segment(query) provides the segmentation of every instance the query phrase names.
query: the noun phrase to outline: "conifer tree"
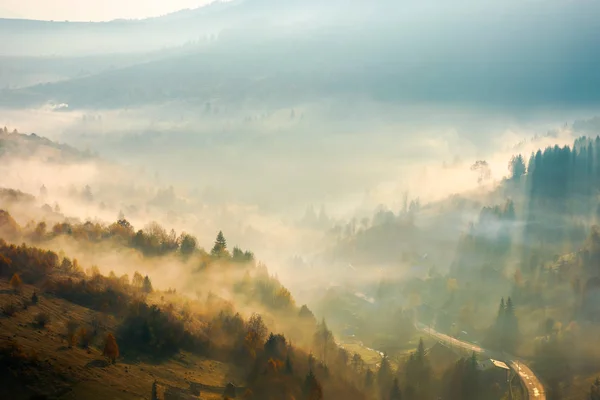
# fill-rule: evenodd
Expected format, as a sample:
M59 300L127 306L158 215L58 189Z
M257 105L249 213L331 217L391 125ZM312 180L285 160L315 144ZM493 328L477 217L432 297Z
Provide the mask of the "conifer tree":
M401 392L399 386L397 377L396 379L395 377L390 392L389 396L389 400L400 400L402 399Z
M307 400L322 400L323 398L322 388L311 369L307 375L305 379L304 386L303 385L304 398Z
M212 250L211 249L211 253L213 256L220 257L222 256L226 253L227 249L227 245L226 240L222 232L223 231L219 231Z
M374 378L374 374L370 368L367 368L367 370L365 374L365 382L364 384L365 388L369 389L373 386Z
M153 291L153 289L151 281L148 276L147 274L144 278L142 288L143 292L148 293L152 293Z

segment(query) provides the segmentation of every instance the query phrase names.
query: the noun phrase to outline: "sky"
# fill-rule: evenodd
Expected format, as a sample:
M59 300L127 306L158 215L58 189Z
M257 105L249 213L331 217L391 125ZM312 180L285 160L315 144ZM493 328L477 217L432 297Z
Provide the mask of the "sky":
M19 18L49 20L90 21L103 21L121 18L143 18L161 15L187 8L195 8L211 2L211 0L104 0L55 0L51 1L31 0L0 0L0 17L7 18Z

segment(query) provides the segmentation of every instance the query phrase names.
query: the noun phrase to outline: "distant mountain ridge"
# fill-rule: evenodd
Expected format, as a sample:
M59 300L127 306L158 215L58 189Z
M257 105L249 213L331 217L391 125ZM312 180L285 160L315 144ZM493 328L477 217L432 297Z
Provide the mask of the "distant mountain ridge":
M34 133L26 134L13 132L12 134L0 128L0 158L7 156L27 156L36 155L41 156L44 152L47 158L60 162L64 162L77 160L90 159L95 157L88 151L81 151L66 144L61 144L44 137L38 135Z
M69 104L71 108L113 108L179 100L203 103L215 97L235 101L252 98L254 102L297 103L328 97L364 97L387 101L415 103L442 102L492 104L496 107L553 106L560 104L600 104L600 84L596 73L600 65L600 55L591 38L600 36L600 28L593 16L600 13L600 3L589 3L587 12L575 11L561 3L544 4L542 9L532 3L482 4L460 7L432 0L422 2L363 1L237 0L139 21L120 21L96 24L57 23L59 28L51 35L23 28L20 33L0 26L0 34L7 38L0 46L0 52L38 51L74 53L82 56L112 52L165 51L165 58L51 84L3 92L0 101L4 107L32 106L51 101ZM190 43L184 52L167 53L166 49ZM569 29L576 24L581 30Z

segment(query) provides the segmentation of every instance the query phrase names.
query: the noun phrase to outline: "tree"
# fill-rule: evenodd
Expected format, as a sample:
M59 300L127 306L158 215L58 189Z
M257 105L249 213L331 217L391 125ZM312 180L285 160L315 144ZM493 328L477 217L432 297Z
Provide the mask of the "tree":
M590 393L589 400L600 400L600 378L596 378L590 389Z
M483 183L484 180L487 180L491 178L491 170L487 161L483 160L478 160L471 166L471 170L477 173L478 175L478 180L477 180L479 184Z
M142 289L144 293L152 293L153 291L153 289L151 281L148 276L149 275L146 275L143 280Z
M420 398L429 398L428 394L430 389L431 371L423 340L421 338L416 352L410 354L405 371L406 377L406 381L410 382L411 390ZM408 387L404 394L408 398L413 398L409 394Z
M381 360L379 369L377 372L377 377L378 385L383 397L385 396L384 393L386 393L392 381L393 377L392 369L387 354L384 354Z
M190 255L194 253L196 251L197 247L197 240L194 236L184 233L182 233L179 240L180 242L180 250L181 254L186 255Z
M152 385L151 400L158 400L157 387L157 381L155 380Z
M285 365L285 373L289 375L293 375L293 365L290 357L289 354L286 356Z
M79 324L74 320L69 320L66 325L67 331L66 337L68 344L68 348L72 348L75 343L77 335L77 330L79 326Z
M94 198L90 187L89 185L86 185L83 190L82 195L83 199L89 202L92 202Z
M225 255L227 251L227 245L226 240L222 232L223 231L219 231L213 248L211 251L211 254L216 257L221 257Z
M20 277L17 273L14 273L10 281L10 285L11 287L15 292L19 292L21 290L22 286L22 281Z
M49 320L50 319L48 314L43 312L39 312L34 318L34 320L37 326L41 328L43 328L48 324Z
M517 348L519 332L518 324L518 320L515 314L514 306L511 298L509 297L506 303L506 308L504 318L503 341L504 346L507 351L513 351Z
M323 395L322 388L311 369L307 375L304 384L303 388L304 398L307 400L323 400Z
M138 272L136 270L133 276L131 285L132 284L135 288L141 289L143 287L144 279L142 275Z
M114 364L119 356L119 350L118 345L114 336L112 333L108 333L106 338L104 347L103 354L106 357Z
M389 400L400 400L402 399L401 392L399 386L397 377L396 379L395 377L390 392L389 396Z
M526 167L524 157L520 154L516 155L518 156L513 156L509 163L510 179L517 180L526 173Z
M374 374L370 368L368 368L365 374L365 379L364 384L365 388L369 389L373 386L374 378Z
M356 353L355 352L352 358L351 363L351 364L354 370L359 373L361 372L364 366L364 362L360 354Z
M314 323L316 323L316 319L314 315L311 310L306 306L308 305L302 305L299 312L299 316L301 319L305 319Z
M335 346L334 340L332 332L328 328L324 318L321 323L317 327L317 329L314 335L314 342L315 346L321 349L321 358L323 363L327 365L327 357L328 349Z

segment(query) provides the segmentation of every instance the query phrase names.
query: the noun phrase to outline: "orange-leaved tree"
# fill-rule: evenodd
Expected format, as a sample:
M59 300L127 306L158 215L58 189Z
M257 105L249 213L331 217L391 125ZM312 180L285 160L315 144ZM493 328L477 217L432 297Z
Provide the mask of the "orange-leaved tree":
M105 343L103 354L106 357L110 359L113 364L116 362L116 358L119 357L119 349L115 338L113 334L109 333L106 338Z
M21 289L22 285L22 281L18 274L16 273L14 273L10 281L10 286L14 289L12 290L18 291Z

